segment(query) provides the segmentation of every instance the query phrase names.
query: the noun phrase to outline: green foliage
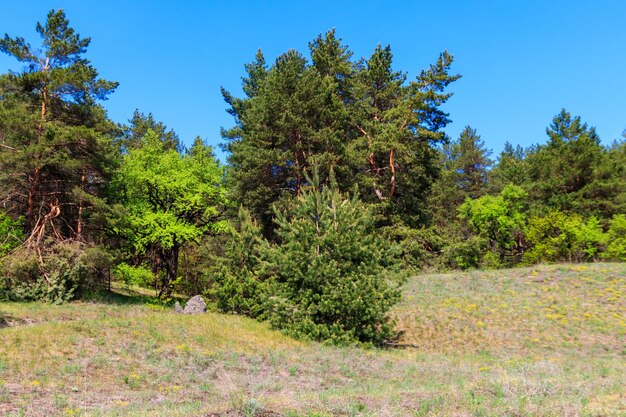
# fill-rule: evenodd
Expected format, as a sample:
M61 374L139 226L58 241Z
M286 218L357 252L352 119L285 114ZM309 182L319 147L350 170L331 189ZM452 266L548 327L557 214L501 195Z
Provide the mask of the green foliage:
M264 268L268 265L263 259L267 252L268 244L262 235L260 226L252 218L249 212L241 207L238 214L238 229L233 229L225 253L215 277L214 287L209 292L209 296L216 300L218 308L222 311L248 315L254 317L261 313L262 297L260 278L264 276Z
M586 221L580 216L576 214L567 214L558 211L554 211L544 216L529 218L526 238L531 248L524 254L523 261L526 265L541 262L555 262L559 261L578 262L596 260L607 243L607 235L603 232L602 227L597 218L591 217Z
M542 207L564 211L576 210L580 215L593 209L593 199L584 199L584 189L591 186L595 179L594 173L603 157L603 150L600 144L600 140L594 128L582 122L580 117L573 117L563 109L553 120L547 131L549 138L548 144L535 147L528 152L527 156L529 175L529 194L536 206L535 211L541 211Z
M602 255L605 259L617 261L626 261L626 215L622 214L613 216L607 233L608 235L608 245L604 254Z
M197 243L203 236L225 232L227 225L221 218L222 207L227 203L223 185L223 171L211 151L201 140L197 140L188 152L183 155L171 148L154 131L148 131L140 146L130 149L123 159L122 165L113 182L113 187L121 191L118 197L125 210L120 223L120 233L129 241L133 254L146 260L152 253L155 271L162 267L165 273L161 274L161 295L169 295L177 278L179 254L182 247L191 243Z
M83 244L75 243L60 243L53 245L51 250L41 260L36 253L25 249L16 252L4 258L0 275L0 298L16 301L43 301L57 304L69 301L92 289L103 288L103 278L111 265L112 257L105 251L98 247L89 247Z
M520 187L512 185L507 185L498 196L489 195L473 200L469 199L459 207L459 217L467 221L482 238L487 239L489 248L494 252L499 254L501 262L511 262L507 258L518 256L523 250L523 244L522 239L525 226L524 201L527 196L526 192Z
M412 228L402 224L382 228L381 231L384 237L390 241L396 243L405 269L415 272L429 268L438 266L438 261L444 249L449 243L447 236L443 235L440 230L434 227L424 228Z
M380 345L394 335L392 323L386 314L400 296L397 283L392 280L397 254L394 245L378 236L370 209L360 202L356 193L349 200L332 186L320 186L316 179L313 186L304 190L288 211L276 211L277 235L281 243L269 247L267 258L271 266L272 273L266 284L267 297L263 316L275 326L296 337L340 343L362 342Z
M503 263L499 254L495 252L491 251L486 251L483 257L481 264L482 267L488 269L498 269L502 267Z
M154 287L155 281L155 277L151 270L144 265L133 266L124 262L116 265L112 272L116 279L128 286Z
M443 260L444 266L448 268L465 270L478 268L482 265L483 255L487 250L487 240L481 236L472 236L467 239L460 240L456 239L454 240L446 246L443 252Z
M451 96L443 91L459 76L449 75L453 57L445 51L433 65L416 76L416 80L408 82L405 74L392 69L392 55L390 47L377 47L369 59L355 62L350 51L336 36L333 30L310 43L311 63L301 53L292 50L280 55L272 65L267 65L260 50L254 62L246 66L247 76L243 80L244 98L236 98L224 90L223 95L235 120L235 127L223 132L229 154L229 178L231 182L233 199L251 211L262 227L265 236L273 236L272 204L285 206L307 186L305 176L311 174L311 166L316 166L322 179L326 182L332 173L337 179L341 191L351 190L355 184L359 184L363 200L377 204L384 216L399 215L407 222L422 223L426 193L437 173L435 144L443 140L442 130L449 121L447 115L439 107Z
M23 227L22 223L23 219L14 220L4 212L0 211L0 258L1 258L13 249L20 245L23 240Z

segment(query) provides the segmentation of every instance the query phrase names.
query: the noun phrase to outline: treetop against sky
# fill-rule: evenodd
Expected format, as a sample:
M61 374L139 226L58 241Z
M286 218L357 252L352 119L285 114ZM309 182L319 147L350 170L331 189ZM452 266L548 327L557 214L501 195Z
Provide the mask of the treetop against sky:
M487 146L499 152L507 141L525 146L546 140L545 129L552 117L564 107L595 127L604 143L617 139L626 127L624 111L626 55L617 52L615 47L626 43L626 30L621 19L626 15L626 3L619 1L526 1L522 2L466 1L330 2L195 2L183 3L161 0L87 2L72 0L58 2L35 0L27 2L4 2L0 16L0 32L34 41L36 37L34 21L43 21L50 8L64 8L72 26L84 37L93 38L87 55L103 77L121 83L105 104L110 116L117 122L127 122L136 107L155 116L177 132L188 147L198 134L215 146L219 157L220 127L229 128L234 124L220 93L221 85L239 97L245 63L251 62L257 50L262 49L269 63L288 49L296 49L308 55L308 42L332 27L354 53L354 59L369 57L376 46L390 44L394 55L394 69L408 71L408 80L412 80L446 49L455 56L453 71L464 76L450 89L455 94L443 108L453 121L445 131L456 138L466 125L476 128ZM3 54L0 58L0 72L20 69L20 64Z

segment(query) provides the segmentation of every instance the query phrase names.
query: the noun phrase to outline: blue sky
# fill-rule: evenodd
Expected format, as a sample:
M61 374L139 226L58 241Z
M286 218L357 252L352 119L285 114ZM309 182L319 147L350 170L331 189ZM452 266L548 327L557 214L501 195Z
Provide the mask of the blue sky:
M463 76L450 89L455 94L445 106L453 121L445 131L454 138L468 124L477 129L485 142L497 154L507 140L524 146L545 141L545 128L562 106L596 128L605 144L619 138L626 127L626 24L626 1L521 1L339 1L249 1L245 2L140 0L78 1L1 1L0 34L24 36L34 44L38 42L34 28L36 21L44 21L48 9L64 8L72 26L83 36L93 37L87 56L105 79L120 81L120 87L105 104L110 116L117 122L127 122L135 108L149 112L175 130L187 145L198 135L214 146L221 142L220 127L229 127L233 124L219 91L221 85L239 96L244 63L251 61L257 49L262 48L269 62L288 49L307 51L308 41L332 27L358 57L367 57L377 44L391 44L396 69L408 72L410 79L435 60L441 51L448 50L456 57L453 70ZM20 67L8 57L0 55L0 73Z

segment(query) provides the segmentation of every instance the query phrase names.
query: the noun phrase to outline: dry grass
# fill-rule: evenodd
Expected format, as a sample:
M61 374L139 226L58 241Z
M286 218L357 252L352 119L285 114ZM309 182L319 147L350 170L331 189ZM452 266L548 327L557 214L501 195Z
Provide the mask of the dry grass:
M266 325L240 317L209 313L194 317L178 315L133 297L60 306L0 303L0 376L0 416L149 416L157 415L180 416L329 416L333 415L360 416L626 416L626 307L623 294L626 289L626 264L549 265L527 269L420 276L407 283L404 300L393 312L403 333L401 349L377 350L329 347L313 343L300 343L269 329Z

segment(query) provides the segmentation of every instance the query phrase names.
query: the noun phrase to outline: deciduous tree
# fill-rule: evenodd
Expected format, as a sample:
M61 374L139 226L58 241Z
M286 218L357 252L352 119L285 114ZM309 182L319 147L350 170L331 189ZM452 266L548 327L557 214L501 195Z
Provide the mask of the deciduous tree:
M223 170L208 147L198 138L186 154L182 154L168 146L157 133L149 130L138 147L131 149L124 156L121 168L114 180L113 184L125 209L120 228L120 232L129 242L135 255L150 259L155 273L159 278L159 296L166 297L170 294L177 279L179 255L182 247L198 241L207 234L224 232L227 223L220 217L227 198L223 182Z

